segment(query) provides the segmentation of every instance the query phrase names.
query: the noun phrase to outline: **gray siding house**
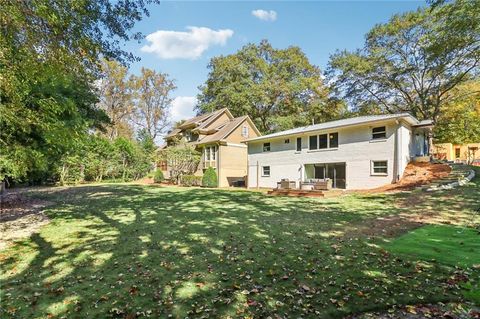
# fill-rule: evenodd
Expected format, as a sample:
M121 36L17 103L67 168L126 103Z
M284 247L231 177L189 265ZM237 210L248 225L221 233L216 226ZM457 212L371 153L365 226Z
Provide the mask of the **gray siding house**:
M334 121L283 131L246 140L248 147L248 188L276 188L279 181L287 179L298 187L321 180L330 180L333 188L346 189L369 189L396 182L400 179L408 163L414 158L429 155L429 136L432 126L432 121L419 121L408 113L397 114L364 116Z

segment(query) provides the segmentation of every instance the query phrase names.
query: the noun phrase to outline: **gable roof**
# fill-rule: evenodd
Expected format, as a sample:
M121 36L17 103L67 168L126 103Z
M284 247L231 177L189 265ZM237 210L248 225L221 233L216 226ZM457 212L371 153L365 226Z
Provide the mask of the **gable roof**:
M254 129L257 134L261 134L260 133L253 123L248 115L235 118L228 122L222 124L216 128L218 131L210 135L206 135L201 139L194 142L197 145L216 142L222 141L224 139L233 131L245 121L249 121L250 126Z
M222 108L222 109L209 113L203 114L187 120L180 125L179 124L178 128L183 129L193 125L198 126L212 121L220 115L226 111L230 118L234 118L230 112L227 108Z
M244 142L254 141L281 137L289 135L296 135L310 132L335 128L358 125L393 119L397 119L401 118L407 121L410 125L414 126L424 124L426 121L421 122L414 117L408 113L400 113L396 114L372 115L365 116L361 116L350 118L327 122L313 125L305 126L261 136L254 138L248 139ZM431 124L431 121L428 122Z

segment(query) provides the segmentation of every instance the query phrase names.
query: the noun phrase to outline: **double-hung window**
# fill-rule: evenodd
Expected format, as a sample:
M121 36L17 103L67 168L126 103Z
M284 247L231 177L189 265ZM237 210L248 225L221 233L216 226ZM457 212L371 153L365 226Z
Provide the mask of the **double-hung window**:
M263 166L262 169L262 176L265 177L269 177L270 175L270 166Z
M372 161L371 174L374 175L388 175L388 161Z

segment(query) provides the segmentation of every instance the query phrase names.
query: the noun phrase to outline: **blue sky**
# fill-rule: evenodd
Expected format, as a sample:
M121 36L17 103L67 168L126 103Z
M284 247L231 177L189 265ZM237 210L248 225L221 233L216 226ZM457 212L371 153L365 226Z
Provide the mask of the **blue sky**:
M268 39L275 48L284 48L292 45L299 46L307 55L311 63L319 66L322 70L326 68L330 55L338 49L352 50L363 46L364 36L375 24L385 22L394 14L416 9L421 6L426 5L424 1L314 1L305 2L281 1L256 2L252 1L240 2L226 1L164 1L159 5L150 7L150 17L146 17L136 25L134 31L140 31L148 37L140 43L134 42L127 43L125 49L140 57L141 61L131 65L131 73L138 73L142 66L164 73L168 73L176 82L178 88L172 95L176 98L172 106L173 121L192 116L198 88L206 79L208 74L207 66L211 57L233 53L249 42L257 43L262 39Z

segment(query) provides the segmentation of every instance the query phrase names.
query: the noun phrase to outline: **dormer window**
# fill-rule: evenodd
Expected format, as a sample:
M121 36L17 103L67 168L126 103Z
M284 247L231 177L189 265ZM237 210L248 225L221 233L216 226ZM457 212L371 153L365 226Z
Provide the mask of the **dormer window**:
M184 135L186 139L188 142L192 141L192 135L191 131L186 131Z
M242 128L242 136L246 138L248 138L249 134L249 129L247 125L244 125Z

